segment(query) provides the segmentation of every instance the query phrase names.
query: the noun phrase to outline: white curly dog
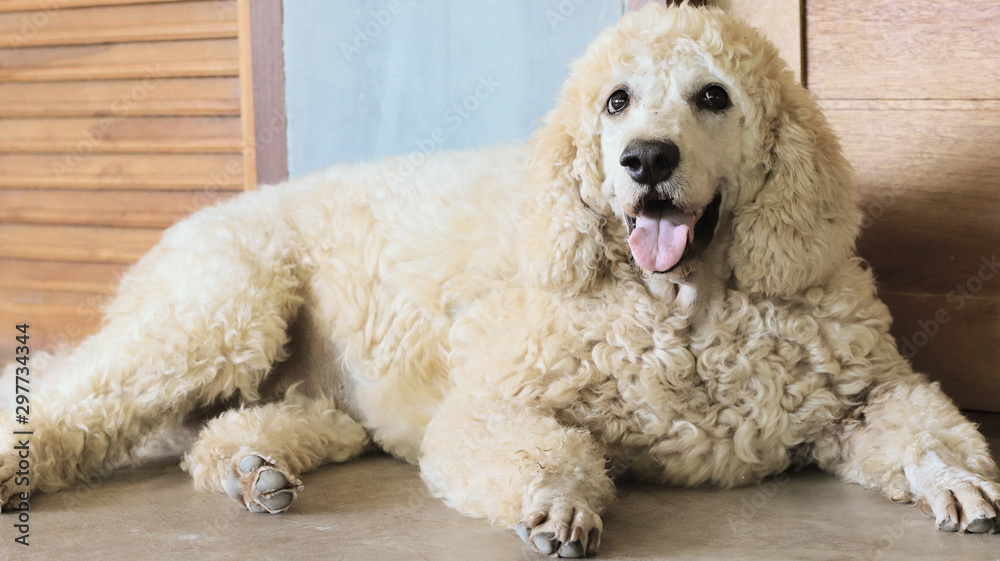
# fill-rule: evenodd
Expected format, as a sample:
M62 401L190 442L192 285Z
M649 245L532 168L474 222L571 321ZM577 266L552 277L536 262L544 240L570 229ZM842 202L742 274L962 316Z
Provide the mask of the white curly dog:
M910 369L889 333L890 314L877 296L873 275L853 251L860 220L848 164L813 98L795 80L768 41L718 9L651 6L602 33L575 65L557 106L527 146L435 155L412 171L401 158L327 171L255 192L196 214L166 231L161 242L125 275L99 332L51 364L61 385L33 400L32 472L28 486L17 484L13 418L4 415L0 448L0 493L5 501L31 489L53 491L110 469L155 432L223 400L234 406L207 424L183 461L199 489L225 491L250 511L281 512L302 488L298 476L323 464L348 460L376 446L419 467L432 492L458 510L514 529L529 546L542 553L574 558L597 552L616 473L663 483L733 485L756 482L797 462L810 462L898 501L917 501L944 531L995 532L1000 500L997 468L980 433L938 388Z

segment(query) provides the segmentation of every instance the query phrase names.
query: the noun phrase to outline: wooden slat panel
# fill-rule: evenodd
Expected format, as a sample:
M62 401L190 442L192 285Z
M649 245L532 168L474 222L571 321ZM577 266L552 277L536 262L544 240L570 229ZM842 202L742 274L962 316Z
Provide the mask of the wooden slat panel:
M880 215L862 235L859 242L859 253L871 263L880 285L893 290L923 290L944 294L966 285L981 272L989 276L990 263L996 263L1000 255L1000 228L996 223L1000 210L1000 199L980 197L957 200L956 196L943 193L899 191L888 195L868 193L864 203ZM979 289L985 295L1000 296L1000 279L997 283L983 283ZM978 210L971 210L969 205L978 205Z
M274 184L288 179L289 171L287 149L287 114L285 102L285 79L282 43L282 2L278 0L264 0L248 4L251 41L249 52L242 48L242 56L249 56L251 63L248 67L252 85L251 95L254 130L253 135L253 150L256 167L255 177L247 176L247 189L253 189L257 184Z
M214 192L210 191L109 191L37 189L33 190L11 189L0 189L0 222L69 225L166 228L195 210L232 198L236 193L229 191Z
M163 228L193 210L232 196L244 187L239 50L236 0L0 0L0 322L31 322L34 347L58 340L73 342L97 328L98 309L126 267L159 241Z
M121 276L127 268L127 265L115 264L58 262L6 259L0 259L0 289L7 290L53 291L72 292L85 292L101 294L112 294Z
M42 155L0 154L0 187L12 187L106 189L188 190L199 189L239 190L243 188L243 174L241 155L204 155L196 154L174 155L152 154L89 154L81 152L77 154L46 154Z
M1000 3L993 0L871 0L863 2L806 2L808 86L821 98L950 98L972 99L995 98L1000 94L1000 35L996 26L1000 18Z
M106 302L109 296L102 294L78 293L74 292L45 292L22 290L0 290L0 325L11 326L22 323L28 323L33 353L45 350L53 351L58 345L75 342L96 331L100 324L101 316L100 309Z
M1000 412L1000 378L996 374L996 366L1000 361L1000 299L978 295L972 298L950 299L944 295L903 294L888 292L881 295L893 312L894 322L892 330L905 356L911 356L915 367L941 383L944 390L964 408ZM1000 276L994 281L1000 283Z
M72 45L143 41L155 41L235 37L237 32L235 12L218 9L215 1L192 1L179 4L159 4L85 8L70 10L56 10L32 13L27 29L25 13L0 13L0 47L16 48L61 45Z
M117 152L204 153L239 153L241 149L241 126L239 117L219 117L127 118L108 117L104 118L0 119L0 152L72 152L76 150L105 153Z
M849 110L874 111L964 111L995 112L1000 111L1000 99L978 99L974 100L952 99L820 99L819 102L826 111Z
M27 81L127 79L135 78L149 80L151 88L158 78L210 76L237 76L239 71L237 39L209 39L205 40L125 43L100 45L24 48L7 51L0 58L0 81L16 82Z
M57 0L0 0L0 12L29 11L37 11L46 12L55 9L74 8L99 6L138 4L146 4L170 2L184 2L189 0ZM233 4L235 0L223 0L218 4Z
M840 137L847 156L855 167L857 184L863 195L862 209L866 216L865 228L860 243L860 251L872 264L880 281L889 291L945 294L968 280L982 265L981 260L1000 253L1000 160L984 153L984 147L1000 145L1000 112L969 110L879 110L827 109L827 116ZM999 281L983 287L984 294L1000 297Z
M163 232L159 229L22 225L0 224L0 258L52 261L76 261L106 263L131 263L136 261L158 242Z
M257 175L256 119L254 108L254 88L251 23L252 17L249 0L238 0L239 46L239 59L241 83L241 103L242 137L245 141L243 154L245 174L244 181L247 191L256 188L258 181Z
M95 117L213 115L240 115L239 78L182 78L155 80L74 81L55 83L0 83L0 117Z

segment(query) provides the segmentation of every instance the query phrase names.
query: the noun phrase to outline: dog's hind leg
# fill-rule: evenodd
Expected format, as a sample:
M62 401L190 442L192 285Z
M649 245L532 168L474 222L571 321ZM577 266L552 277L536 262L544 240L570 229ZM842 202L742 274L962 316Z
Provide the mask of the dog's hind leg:
M34 489L56 490L114 467L156 430L177 423L195 409L236 394L251 400L274 362L285 357L286 329L301 304L301 259L295 254L295 230L284 225L276 204L256 192L229 204L204 211L168 230L162 242L125 275L118 293L108 307L102 329L52 366L60 386L32 396L29 424L19 426L11 415L0 415L0 504ZM30 476L18 476L23 454L30 453ZM32 434L13 435L19 428Z
M185 457L183 467L193 475L197 489L224 492L250 511L277 513L286 510L302 487L298 476L326 463L345 461L367 450L370 441L365 430L345 413L337 409L333 400L324 398L315 399L293 394L292 390L284 401L229 411L208 423L197 442Z

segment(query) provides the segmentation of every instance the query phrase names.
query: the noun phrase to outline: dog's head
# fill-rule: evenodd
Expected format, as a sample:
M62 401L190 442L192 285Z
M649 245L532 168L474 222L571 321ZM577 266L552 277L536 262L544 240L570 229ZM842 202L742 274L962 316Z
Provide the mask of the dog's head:
M821 283L853 253L859 218L847 166L832 132L809 94L798 84L774 48L753 29L718 10L686 6L666 8L653 4L628 16L598 37L574 65L560 102L534 140L533 183L542 189L532 209L528 244L548 246L550 261L532 271L542 285L585 291L594 280L624 264L648 281L693 284L708 274L734 288L771 296L787 296Z

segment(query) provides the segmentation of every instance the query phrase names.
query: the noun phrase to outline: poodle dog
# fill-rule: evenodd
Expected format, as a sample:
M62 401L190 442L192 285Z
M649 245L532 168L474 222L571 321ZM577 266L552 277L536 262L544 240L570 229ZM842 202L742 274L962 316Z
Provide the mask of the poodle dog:
M937 386L912 370L889 333L890 314L877 295L872 271L854 254L860 219L848 164L816 102L795 80L773 47L754 30L715 9L650 5L602 33L573 67L558 104L527 145L429 156L415 168L407 158L334 168L200 211L166 231L161 242L124 276L99 332L49 364L61 385L32 400L29 482L18 478L14 419L4 415L0 445L0 498L9 502L34 490L53 491L110 469L154 433L215 405L229 408L206 424L182 462L200 489L225 492L251 512L287 510L302 487L299 476L323 464L348 460L375 447L418 465L433 494L460 511L509 527L537 552L577 558L597 552L616 474L676 485L752 483L806 461L900 501L914 501L946 531L995 532L1000 500L998 471L985 440Z

